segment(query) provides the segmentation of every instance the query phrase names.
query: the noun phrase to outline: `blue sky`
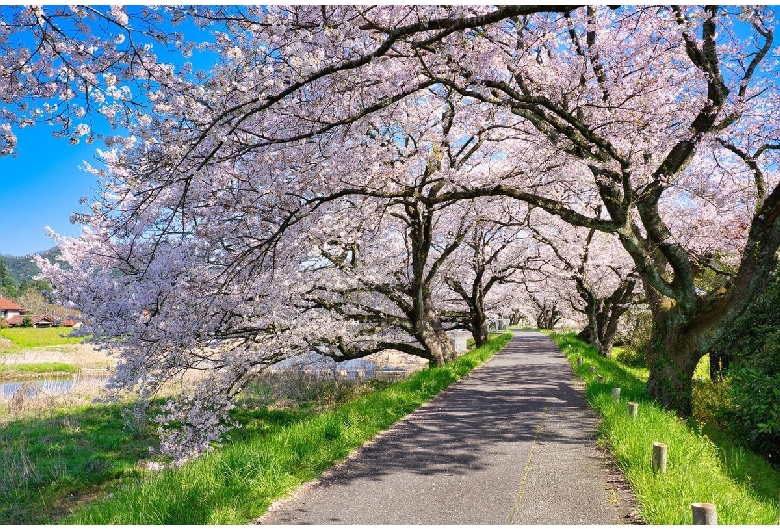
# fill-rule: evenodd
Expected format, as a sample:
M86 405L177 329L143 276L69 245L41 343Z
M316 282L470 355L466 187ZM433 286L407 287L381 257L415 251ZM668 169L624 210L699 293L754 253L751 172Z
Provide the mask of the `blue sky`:
M79 203L81 197L93 198L97 185L96 177L79 169L84 159L99 167L94 157L97 149L107 149L102 140L96 140L91 146L83 142L74 146L69 144L68 138L53 138L51 127L44 123L22 129L12 129L18 138L19 157L0 157L0 255L21 256L49 249L56 244L47 234L45 227L49 226L59 234L75 236L81 232L80 226L71 224L69 220L72 213L86 210L86 206ZM111 130L102 118L94 116L83 121L91 126L95 133L122 134L122 130ZM196 52L188 60L197 68L208 69L216 58L207 52ZM208 39L208 34L188 21L177 26L175 30L185 32L189 38ZM176 63L181 61L180 57L157 46L154 51L163 59ZM136 34L137 43L142 43L145 38ZM25 42L26 37L23 33L19 37L21 42Z
M67 138L58 139L51 136L51 128L44 124L17 131L19 156L15 158L0 156L0 214L2 218L2 227L0 231L0 254L18 256L49 249L55 244L47 235L45 226L49 226L60 234L78 235L81 227L70 223L69 218L73 212L84 211L86 207L78 203L81 196L93 197L96 184L96 178L80 169L83 160L93 161L96 149L105 147L100 140L89 146L82 142L75 146L69 144Z

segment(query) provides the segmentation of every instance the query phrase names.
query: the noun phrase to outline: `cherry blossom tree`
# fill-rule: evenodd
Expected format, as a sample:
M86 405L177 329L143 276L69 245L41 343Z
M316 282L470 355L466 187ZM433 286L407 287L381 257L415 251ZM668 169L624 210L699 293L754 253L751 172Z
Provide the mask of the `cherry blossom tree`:
M491 128L469 117L478 114L466 103L451 100L448 93L431 90L422 93L416 100L396 104L371 116L368 122L368 141L347 146L339 143L340 156L349 162L340 162L339 173L345 175L345 182L330 183L316 192L308 191L307 206L315 208L351 197L370 198L375 212L380 212L388 227L401 222L391 230L404 235L404 245L395 266L389 257L394 253L373 254L373 266L392 271L391 277L380 275L381 281L364 281L360 290L373 292L392 301L396 309L392 316L381 315L382 321L400 323L398 312L406 316L404 323L406 330L423 349L407 344L397 344L394 348L424 357L437 364L453 358L455 353L440 316L443 295L433 293L441 285L440 270L462 244L473 222L477 206L470 201L446 202L437 201L436 197L447 183L448 175L457 174L464 178L481 178L481 174L489 170L490 146L497 142L491 135ZM350 315L362 321L370 321L380 316L376 310L373 318L366 313L367 305L363 304L361 311ZM377 160L381 165L376 171L366 172L365 160ZM317 303L332 310L338 306L319 297ZM326 280L314 291L332 293ZM330 263L344 270L346 262L340 257ZM438 299L438 310L433 299Z
M595 216L579 211L552 189L531 192L507 183L443 194L441 200L500 194L526 201L577 225L617 234L642 278L654 316L649 391L663 403L684 412L690 409L690 380L699 358L713 347L729 324L760 294L768 274L775 268L779 234L776 211L780 193L774 176L776 121L758 120L752 109L762 107L765 118L774 116L777 97L772 62L765 61L772 47L771 12L751 10L736 13L710 6L703 10L691 8L583 9L560 16L545 16L537 27L522 25L523 33L502 30L489 45L492 68L474 68L459 55L458 67L436 70L435 63L454 56L444 43L433 47L427 67L433 79L463 94L515 114L537 131L541 144L557 149L568 172L585 171L574 185L602 201L604 214ZM748 237L740 242L739 266L729 275L728 287L701 294L696 283L702 265L694 250L681 241L664 210L672 205L683 206L690 195L676 185L690 178L713 178L702 171L711 156L723 167L716 176L742 182L731 198L750 196ZM748 39L739 39L734 27L744 20L752 34ZM724 162L734 156L741 166Z
M534 238L554 252L557 258L556 267L563 272L562 282L573 281L577 296L572 296L571 289L564 287L554 290L566 297L571 307L587 316L587 325L578 336L594 346L600 355L610 357L612 347L615 341L621 316L633 305L639 302L636 290L638 279L633 263L616 238L610 234L600 233L593 229L578 228L562 225L559 219L548 216L547 222L536 222L531 228Z
M0 111L0 155L14 154L17 149L16 129L44 123L51 127L53 134L76 144L83 140L90 144L101 137L109 143L122 142L127 125L148 120L149 106L145 93L153 86L183 87L183 79L193 73L185 66L174 73L174 66L160 60L159 53L171 49L189 55L195 43L185 42L173 26L182 19L182 14L166 13L166 9L114 6L28 6L24 7L2 6L0 10L0 90L3 95ZM105 134L111 127L124 129L115 136ZM158 27L164 17L168 20L168 32Z
M207 357L202 321L182 317L205 311L223 346L230 340L267 343L285 353L305 343L292 337L307 325L289 307L273 305L291 294L277 286L281 263L300 263L300 251L290 241L306 240L302 229L317 209L346 196L414 199L422 211L434 212L462 201L499 196L520 200L575 226L616 237L635 265L653 313L649 390L660 402L684 412L690 409L691 376L700 357L712 349L729 326L762 293L780 247L780 189L777 176L778 93L771 10L742 7L408 6L309 6L250 8L200 7L162 12L173 21L188 17L211 34L206 48L220 60L200 77L156 63L145 68L155 73L126 124L129 129L120 149L107 154L106 192L84 219L93 229L69 252L88 272L62 276L67 284L91 278L121 303L72 285L62 287L93 313L106 340L128 337L127 348L145 350L150 360L169 343ZM382 178L397 158L397 140L381 142L399 124L414 128L429 123L433 107L438 140L425 143L428 152L417 158L426 185L410 184L397 176ZM123 329L123 321L150 317L136 335ZM141 329L150 322L160 327L148 338ZM97 263L123 274L96 272ZM435 96L441 103L426 107L420 103ZM471 170L457 166L465 155ZM285 345L272 342L284 333ZM184 52L194 43L175 45Z
M557 256L547 245L537 243L533 251L536 256L531 267L526 267L521 270L518 282L522 288L516 295L516 303L524 309L525 316L531 322L535 322L538 329L552 330L565 319L570 321L575 319L576 313L580 311L577 302L578 298L570 275L563 268Z
M775 197L764 182L775 159L773 139L776 123L771 120L758 123L750 110L760 103L772 117L776 96L771 63L764 62L772 46L771 13L749 10L737 13L713 7L705 9L582 9L563 16L547 16L535 25L500 26L483 55L471 48L466 55L455 37L428 43L423 60L428 78L470 97L519 116L538 133L537 140L561 156L557 163L580 175L572 184L603 202L603 215L595 216L578 211L563 197L548 190L532 192L504 183L489 187L468 189L440 195L441 200L501 194L529 202L574 224L617 234L634 261L646 287L655 321L649 389L662 402L685 412L690 405L690 379L698 359L712 347L735 316L744 311L766 283L761 281L775 266L778 232L774 222ZM742 169L728 171L733 182L759 198L752 214L738 269L731 274L730 288L699 294L697 280L701 267L697 254L673 232L673 221L662 214L676 199L678 207L693 196L678 185L689 178L702 178L708 156L722 161L733 155L743 162ZM733 27L744 20L753 34L741 40ZM747 148L729 149L740 142L752 145L763 160L760 164ZM489 56L491 68L479 63Z
M477 346L484 344L488 339L487 316L502 311L506 305L505 292L498 296L496 287L517 282L515 274L518 270L533 266L533 257L527 243L529 236L516 226L509 227L499 224L495 219L519 216L518 209L526 210L522 203L513 204L506 201L493 199L474 203L473 219L460 247L454 253L443 273L444 281L454 293L454 307L448 312L471 332ZM459 311L458 306L465 307Z
M464 235L458 228L448 241L436 241L436 225L441 221L433 210L412 199L400 199L383 205L375 200L367 202L371 211L364 214L364 219L373 219L380 210L383 222L370 233L361 233L359 243L352 239L345 244L332 239L320 248L320 255L312 261L312 267L318 273L307 279L312 287L303 296L302 307L325 310L339 315L347 321L359 322L365 326L360 341L349 341L343 336L334 336L326 331L316 340L321 344L334 344L342 356L353 358L388 349L393 349L428 359L435 366L455 358L455 351L445 331L435 299L435 285L441 265L461 242ZM386 337L386 330L395 330L395 340ZM355 208L348 208L348 215L355 215Z
M488 201L480 202L476 219L463 245L454 254L444 275L446 283L458 296L468 311L460 314L460 319L472 333L478 346L487 340L487 328L486 319L489 314L507 317L512 313L511 307L521 301L534 306L539 327L549 329L564 315L560 311L552 311L553 306L559 304L566 289L561 286L568 278L561 278L558 285L553 285L551 278L556 277L560 267L556 258L535 236L539 229L532 213L524 203L496 197Z
M356 140L310 138L253 154L252 162L211 164L183 183L157 179L145 143L101 154L108 169L92 168L104 184L103 194L83 219L91 228L81 239L61 241L63 256L73 268L62 272L56 264L42 266L47 277L58 278L61 294L90 316L91 330L98 341L120 352L121 361L113 383L116 389L134 389L144 401L173 379L191 371L218 372L220 377L207 377L160 418L163 426L174 423L187 426L167 434L165 451L200 452L223 433L232 398L258 372L279 361L314 350L344 361L386 349L400 350L440 364L456 356L435 305L435 290L442 282L438 271L465 238L471 217L449 203L428 204L446 182L443 176L455 171L476 176L489 169L490 155L480 147L483 128L464 144L462 128L472 125L455 113L451 100L431 92L428 97L397 104L359 123L369 132Z

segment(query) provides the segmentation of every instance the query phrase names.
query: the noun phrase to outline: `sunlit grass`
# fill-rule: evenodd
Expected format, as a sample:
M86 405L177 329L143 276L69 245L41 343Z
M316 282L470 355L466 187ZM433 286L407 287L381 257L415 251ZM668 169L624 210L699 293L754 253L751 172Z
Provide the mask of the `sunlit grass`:
M107 486L118 481L139 478L143 472L138 465L139 460L149 456L148 449L153 440L126 429L120 405L90 404L43 409L33 417L26 415L18 419L4 419L0 432L0 524L46 524L68 514L72 508L85 499L105 494Z
M240 403L234 417L244 427L232 432L232 440L208 455L182 467L153 472L146 467L160 458L147 450L157 445L153 427L138 425L128 431L119 406L103 404L80 406L55 406L26 411L17 420L6 416L0 435L0 455L5 465L0 471L0 524L38 524L62 522L92 524L246 524L263 513L272 502L316 476L473 369L499 350L511 337L506 334L440 368L425 369L398 383L376 382L320 382L318 389L306 388L293 405L286 400L282 410L277 403L269 408L267 391L259 388Z
M697 379L706 381L710 381L710 360L709 355L704 355L699 361L693 375L694 379Z
M79 370L78 366L66 363L58 362L49 362L30 364L4 364L0 362L0 380L5 379L20 377L31 375L46 374L69 373L75 373Z
M5 353L15 353L21 350L33 348L71 344L76 344L83 341L85 337L72 337L68 336L74 328L68 327L36 328L29 328L15 327L13 328L0 328L0 336L9 339L12 343L11 348L0 349L0 354Z
M552 334L579 376L585 380L588 400L604 418L600 428L601 440L608 445L636 494L642 516L649 524L692 524L690 503L708 502L716 504L719 524L776 524L778 520L778 492L780 488L780 472L749 451L738 447L721 435L708 435L656 404L646 393L647 370L626 367L616 361L598 356L593 348L577 340L573 334ZM666 474L654 473L651 468L653 442L662 442L668 445L668 461ZM627 413L626 403L630 400L639 403L638 416L632 419ZM621 387L621 401L617 404L610 393L613 387ZM708 375L708 365L700 364L702 372ZM581 355L584 364L578 368L576 361ZM590 366L596 367L596 374L591 374ZM601 384L597 378L599 374L605 377Z

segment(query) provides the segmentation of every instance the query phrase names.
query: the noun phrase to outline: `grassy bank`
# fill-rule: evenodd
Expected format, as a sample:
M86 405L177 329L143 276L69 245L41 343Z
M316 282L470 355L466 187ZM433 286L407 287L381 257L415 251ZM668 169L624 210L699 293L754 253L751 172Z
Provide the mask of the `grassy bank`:
M0 510L0 524L46 524L66 515L78 504L102 494L110 485L140 478L144 472L138 461L149 456L148 447L156 442L152 437L133 433L125 427L121 406L108 403L37 409L34 415L10 420L6 417L0 426Z
M552 334L579 376L585 381L588 400L603 417L600 434L602 441L608 445L635 492L642 516L649 524L690 524L692 520L690 503L707 502L716 504L719 524L778 524L778 492L780 488L780 473L765 461L719 434L680 419L651 400L646 392L647 370L630 368L610 359L599 357L593 348L576 339L574 334ZM668 460L666 474L654 473L651 468L653 442L662 442L668 445ZM627 414L626 405L628 401L639 402L638 415L633 419ZM616 403L611 394L612 387L621 387L620 403ZM583 356L583 365L579 368L575 360ZM596 366L596 374L591 374L590 366ZM599 374L605 377L601 384L597 378Z
M13 428L0 443L8 456L17 460L13 498L0 498L0 505L14 507L4 510L0 522L31 523L57 522L61 514L74 513L60 522L83 524L244 524L261 515L271 503L301 484L312 479L345 457L353 450L415 409L498 351L511 337L506 334L442 367L422 370L400 383L376 383L377 390L333 406L341 398L289 408L267 408L263 399L253 400L251 395L234 416L245 427L234 432L231 441L212 453L182 467L152 472L146 447L155 443L141 433L136 436L121 427L120 411L102 404L64 413L52 413L51 418L12 422ZM47 437L49 442L38 444L43 454L32 454L30 446ZM85 418L103 414L103 422L87 423ZM33 428L45 429L47 424L57 431L57 436Z
M100 352L83 342L85 337L70 337L72 327L59 327L57 328L10 328L0 329L0 357L0 380L23 380L77 374L81 369L106 368L112 365L105 352Z

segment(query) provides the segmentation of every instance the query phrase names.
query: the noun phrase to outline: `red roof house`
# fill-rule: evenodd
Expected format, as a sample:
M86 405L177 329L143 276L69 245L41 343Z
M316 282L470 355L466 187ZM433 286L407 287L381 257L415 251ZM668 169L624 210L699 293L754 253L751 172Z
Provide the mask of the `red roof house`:
M30 326L35 328L50 327L54 326L54 320L44 315L17 315L7 320L8 324L13 327L22 326L25 318L30 318Z
M0 318L4 318L7 321L16 316L24 314L26 310L17 304L10 300L6 298L0 296Z

